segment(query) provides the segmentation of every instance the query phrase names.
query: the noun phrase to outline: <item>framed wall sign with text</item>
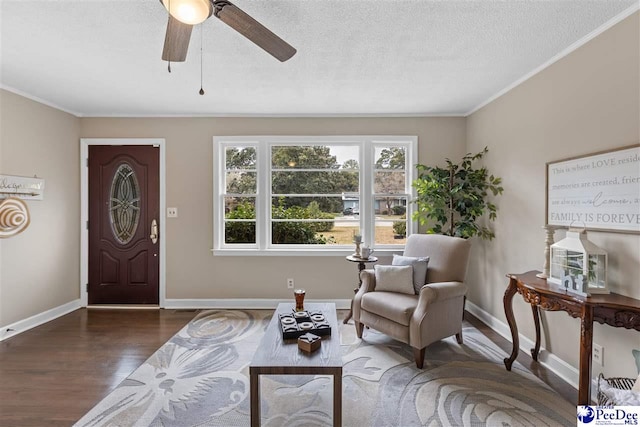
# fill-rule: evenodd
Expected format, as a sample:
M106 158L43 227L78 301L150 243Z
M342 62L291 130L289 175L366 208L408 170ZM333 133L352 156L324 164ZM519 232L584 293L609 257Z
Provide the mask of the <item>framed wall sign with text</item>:
M571 226L591 230L599 230L621 232L640 233L640 144L632 146L546 163L547 186L546 219L548 225L563 227Z

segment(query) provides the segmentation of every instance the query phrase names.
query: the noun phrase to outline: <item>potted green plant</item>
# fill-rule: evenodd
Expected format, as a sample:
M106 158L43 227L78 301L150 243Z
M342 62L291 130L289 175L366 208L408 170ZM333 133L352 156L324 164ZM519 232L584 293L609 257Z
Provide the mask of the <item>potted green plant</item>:
M421 224L429 226L427 233L442 234L467 238L475 236L490 240L495 236L493 231L487 226L480 224L479 219L487 212L490 222L496 219L497 206L488 200L489 192L496 196L502 193L501 178L490 175L486 167L474 168L474 162L482 158L489 151L486 146L482 151L476 154L467 153L459 163L454 163L450 160L446 159L447 166L443 168L421 165L417 165L418 177L412 184L418 194L415 201L417 208L412 217Z

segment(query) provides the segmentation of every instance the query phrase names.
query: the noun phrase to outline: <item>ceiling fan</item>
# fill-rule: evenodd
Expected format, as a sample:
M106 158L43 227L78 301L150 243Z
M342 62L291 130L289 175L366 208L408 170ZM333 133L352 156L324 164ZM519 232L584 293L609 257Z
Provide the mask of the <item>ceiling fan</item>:
M212 14L273 56L281 62L288 60L297 52L294 48L228 0L159 0L169 12L169 17L162 56L163 61L180 62L185 61L193 26L202 22L209 18Z

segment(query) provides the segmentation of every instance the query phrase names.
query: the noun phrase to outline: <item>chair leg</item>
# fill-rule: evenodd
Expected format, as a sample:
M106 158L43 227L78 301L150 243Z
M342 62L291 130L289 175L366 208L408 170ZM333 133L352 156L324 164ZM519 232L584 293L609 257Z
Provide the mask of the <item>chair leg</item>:
M425 348L419 349L413 348L415 361L418 369L422 369L423 367L424 358L425 354L426 346Z
M464 318L466 305L466 298L467 300L466 294L463 299L462 316L462 322L464 322Z
M354 321L355 326L357 335L358 338L362 338L363 332L363 324L357 321Z
M456 334L456 339L459 345L463 343L463 339L462 330L460 332ZM466 296L465 294L463 301L462 317L462 321L464 321L464 315L466 303Z

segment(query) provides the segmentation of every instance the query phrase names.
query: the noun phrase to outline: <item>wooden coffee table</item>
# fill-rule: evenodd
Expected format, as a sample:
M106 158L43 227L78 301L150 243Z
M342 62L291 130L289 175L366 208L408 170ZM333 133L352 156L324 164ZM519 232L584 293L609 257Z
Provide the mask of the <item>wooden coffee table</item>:
M291 313L294 306L293 302L279 304L267 328L250 365L250 395L251 427L259 426L261 421L260 402L260 375L333 375L333 414L334 426L342 426L342 372L343 366L340 347L340 335L338 327L335 303L304 303L306 311L321 311L331 326L331 336L323 336L320 348L314 352L308 353L299 350L296 339L284 340L280 329L278 313Z

